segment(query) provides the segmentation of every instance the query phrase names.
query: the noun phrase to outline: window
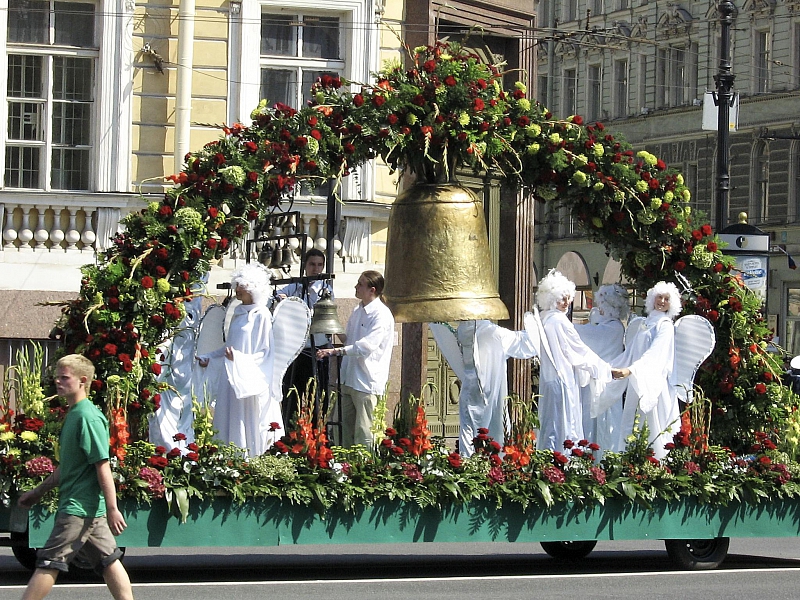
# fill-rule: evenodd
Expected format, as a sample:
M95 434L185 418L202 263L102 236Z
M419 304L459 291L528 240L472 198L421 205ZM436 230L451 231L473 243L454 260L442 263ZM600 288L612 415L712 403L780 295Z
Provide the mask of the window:
M564 73L563 111L566 116L577 114L577 71L574 69L566 69Z
M587 118L590 120L601 120L600 110L601 102L601 67L598 65L590 65L588 70L587 83Z
M604 14L603 11L603 0L591 0L591 12L592 16L596 16Z
M98 52L94 39L95 23L95 4L30 0L9 0L7 39L8 64L6 93L7 111L4 184L8 188L72 190L88 190L90 185L90 165L92 153L92 130L95 90L95 71Z
M769 73L770 37L768 31L755 31L754 72L755 93L766 93L769 89Z
M339 17L327 16L271 14L266 12L261 14L261 48L260 52L261 68L261 97L267 99L270 104L280 102L297 108L305 104L310 98L310 89L316 79L326 74L339 76L344 69Z
M750 212L755 218L756 222L763 221L774 215L770 215L769 196L769 148L765 142L758 142L753 150L751 190L751 201Z
M578 19L578 4L577 0L566 0L564 10L565 8L564 20L568 22L570 21L574 21Z
M621 118L626 117L628 113L628 61L624 59L614 61L614 118Z
M648 74L648 61L646 55L642 54L639 58L638 83L638 94L637 98L639 107L642 114L647 114L652 106L648 104L647 92Z
M543 106L547 107L549 99L548 96L548 75L539 75L537 79L537 99Z
M656 103L659 108L690 104L697 94L697 47L695 43L686 45L676 45L665 48L660 48L657 53L657 67L656 72L657 94Z
M786 303L786 336L783 346L791 357L800 354L800 288L787 288Z

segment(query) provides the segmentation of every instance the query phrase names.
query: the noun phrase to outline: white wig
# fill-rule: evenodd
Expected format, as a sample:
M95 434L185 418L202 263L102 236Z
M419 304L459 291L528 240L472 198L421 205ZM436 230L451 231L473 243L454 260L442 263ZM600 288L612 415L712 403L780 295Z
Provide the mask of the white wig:
M269 286L270 280L270 275L267 269L259 263L252 262L244 265L233 272L231 281L237 288L241 288L248 292L252 296L254 304L266 304L270 294Z
M564 276L561 272L551 269L549 273L540 281L536 295L536 303L541 311L556 309L556 304L566 296L571 304L575 294L575 284Z
M619 283L600 286L594 297L595 305L602 310L605 318L612 320L622 320L628 317L629 311L629 298L627 290Z
M660 295L668 295L670 304L669 309L667 313L670 318L674 318L682 311L681 296L675 284L670 282L660 281L648 290L645 305L645 313L650 314L654 309L655 298Z

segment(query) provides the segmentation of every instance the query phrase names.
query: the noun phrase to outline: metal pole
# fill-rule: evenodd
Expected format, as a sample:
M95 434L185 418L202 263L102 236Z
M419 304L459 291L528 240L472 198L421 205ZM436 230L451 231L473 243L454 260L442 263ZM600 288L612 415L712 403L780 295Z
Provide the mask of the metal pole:
M729 166L729 132L730 110L733 100L732 88L735 77L732 72L730 57L730 35L735 7L731 0L722 0L718 6L720 18L720 51L718 72L714 79L716 83L716 98L718 109L718 137L717 170L716 209L715 230L721 231L727 218L728 203L730 187Z

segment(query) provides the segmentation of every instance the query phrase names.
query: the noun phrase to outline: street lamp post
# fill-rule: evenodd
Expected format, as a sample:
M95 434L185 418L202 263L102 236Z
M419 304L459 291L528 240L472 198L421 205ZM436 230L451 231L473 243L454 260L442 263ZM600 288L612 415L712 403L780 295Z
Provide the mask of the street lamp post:
M735 77L732 72L730 56L730 35L735 7L731 0L723 0L717 5L720 18L720 50L718 72L714 78L716 85L716 100L718 108L718 141L717 164L716 212L715 227L716 231L721 231L725 222L725 216L727 212L730 187L729 166L729 132L730 110L734 96L732 90Z

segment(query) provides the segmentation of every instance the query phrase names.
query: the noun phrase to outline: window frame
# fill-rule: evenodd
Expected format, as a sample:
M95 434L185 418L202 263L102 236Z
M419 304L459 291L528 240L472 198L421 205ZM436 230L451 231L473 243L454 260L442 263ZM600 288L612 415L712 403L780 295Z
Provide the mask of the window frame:
M55 0L48 0L50 10L48 22L48 44L8 41L8 11L3 11L3 17L0 21L0 32L5 48L2 57L0 84L0 118L4 124L0 141L0 170L2 174L0 185L4 189L18 191L90 192L98 188L95 160L101 150L98 145L99 130L105 129L100 117L99 102L102 93L100 89L101 75L100 69L102 44L103 34L103 3L83 0L70 0L70 3L88 4L94 6L94 21L93 44L92 48L55 44ZM91 98L88 119L90 130L88 137L89 143L73 145L53 142L55 106L61 102L54 98L54 78L56 57L91 59ZM7 90L11 56L29 56L42 58L42 94L27 99L43 107L40 117L44 130L40 140L10 138L9 109L12 103L24 103L26 99L22 97L10 96ZM85 173L86 187L74 188L62 188L54 186L54 149L73 148L86 151L88 167ZM37 181L29 186L7 186L7 154L10 148L35 149L39 156Z

